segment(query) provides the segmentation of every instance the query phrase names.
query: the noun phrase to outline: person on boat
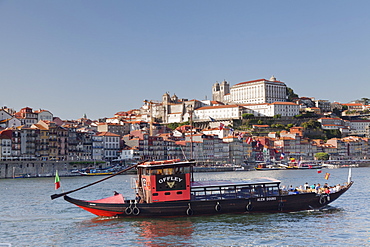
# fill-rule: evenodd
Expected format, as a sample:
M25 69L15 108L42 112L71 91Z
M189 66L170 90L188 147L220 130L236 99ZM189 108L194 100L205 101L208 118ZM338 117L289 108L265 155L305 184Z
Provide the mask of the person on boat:
M282 189L280 189L282 194L286 194L288 191L285 185L280 188Z
M114 196L116 196L120 194L116 191L114 191Z
M328 194L331 193L330 188L328 187L324 188L326 187L322 188L324 189L324 193Z
M340 191L341 187L341 185L339 183L336 187L336 191Z
M298 190L296 189L289 191L289 193L287 194L291 195L295 194L299 194Z
M310 188L309 184L306 182L304 185L304 189L307 190Z
M136 194L136 195L135 199L136 203L140 203L141 199L140 195L137 193Z
M292 185L289 186L289 191L294 191L294 189Z

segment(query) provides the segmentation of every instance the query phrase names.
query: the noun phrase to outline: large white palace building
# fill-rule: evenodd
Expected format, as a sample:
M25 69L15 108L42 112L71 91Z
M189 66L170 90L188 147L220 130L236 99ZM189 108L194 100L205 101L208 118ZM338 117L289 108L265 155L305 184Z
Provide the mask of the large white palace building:
M222 81L224 82L214 84L212 90L212 97L214 101L222 102L226 104L255 104L266 103L281 102L285 102L287 98L287 86L282 81L277 81L273 75L269 80L263 79L256 80L244 82L239 83L231 87L227 81Z

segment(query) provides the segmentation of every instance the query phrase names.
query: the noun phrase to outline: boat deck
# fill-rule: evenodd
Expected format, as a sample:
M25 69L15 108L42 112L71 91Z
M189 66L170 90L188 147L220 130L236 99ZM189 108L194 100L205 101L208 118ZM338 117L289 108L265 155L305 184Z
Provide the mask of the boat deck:
M249 185L268 184L274 184L278 183L278 185L281 181L280 180L264 177L261 178L251 179L250 180L234 181L223 180L207 181L196 181L192 182L191 187L192 188L215 187L228 186L240 186Z

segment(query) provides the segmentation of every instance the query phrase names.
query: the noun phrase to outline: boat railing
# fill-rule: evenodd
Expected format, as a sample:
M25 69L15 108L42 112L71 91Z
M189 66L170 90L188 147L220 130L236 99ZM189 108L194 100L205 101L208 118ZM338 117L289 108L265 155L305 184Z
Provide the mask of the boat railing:
M194 193L191 196L191 200L197 200L195 201L202 200L200 201L207 200L212 200L231 199L246 199L260 197L279 196L279 192L275 191L266 193L262 192L258 193L254 192L239 191L237 192L220 194L222 193L215 194L201 195Z

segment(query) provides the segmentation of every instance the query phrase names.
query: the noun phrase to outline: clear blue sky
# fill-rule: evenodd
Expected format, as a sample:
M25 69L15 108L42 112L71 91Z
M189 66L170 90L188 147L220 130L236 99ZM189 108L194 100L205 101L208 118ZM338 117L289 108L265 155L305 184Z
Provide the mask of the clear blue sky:
M114 113L140 107L144 99L157 100L167 91L181 98L198 99L211 98L211 87L217 81L227 80L232 85L244 81L264 78L268 79L273 75L300 95L344 103L365 97L370 98L370 1L247 1L188 0L184 1L162 0L158 1L90 0L79 1L75 0L54 1L48 0L0 0L0 106L7 106L18 110L27 106L37 109L46 109L63 119L76 119L82 117L85 112L89 118L113 117Z

